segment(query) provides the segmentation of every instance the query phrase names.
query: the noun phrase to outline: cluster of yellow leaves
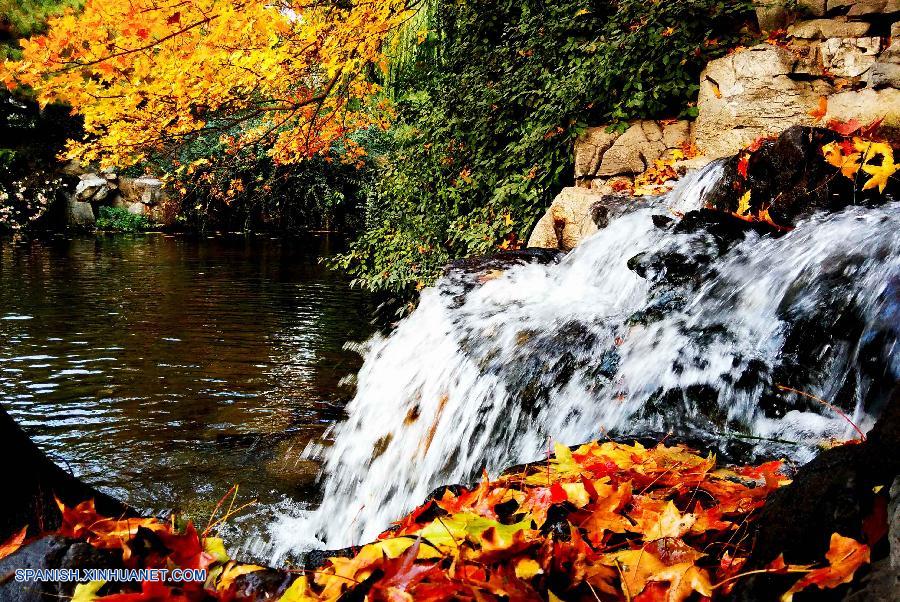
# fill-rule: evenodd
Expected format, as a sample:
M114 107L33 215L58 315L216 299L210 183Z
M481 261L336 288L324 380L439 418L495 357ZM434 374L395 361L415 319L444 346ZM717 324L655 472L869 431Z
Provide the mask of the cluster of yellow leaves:
M385 69L390 36L409 16L406 0L359 0L349 3L300 0L88 0L80 13L70 10L50 20L48 34L23 41L23 58L0 66L0 79L10 88L29 86L43 105L56 100L67 103L85 119L86 139L69 143L68 157L122 167L145 159L149 153L166 153L201 134L217 136L232 146L263 143L277 162L294 162L325 150L357 129L383 123L366 106L378 89L365 74L371 64ZM243 130L240 136L227 135L240 123Z
M883 192L890 178L897 172L898 167L894 162L893 148L885 143L866 140L854 136L852 139L832 142L822 147L823 156L828 163L840 169L842 174L853 181L858 177L860 170L870 175L863 186L863 190L878 188L879 192Z
M670 150L667 156L656 160L641 174L636 177L633 186L627 191L634 196L647 196L664 194L672 189L675 182L680 176L675 167L676 163L685 159L695 158L698 154L698 150L691 144L686 144L682 148Z

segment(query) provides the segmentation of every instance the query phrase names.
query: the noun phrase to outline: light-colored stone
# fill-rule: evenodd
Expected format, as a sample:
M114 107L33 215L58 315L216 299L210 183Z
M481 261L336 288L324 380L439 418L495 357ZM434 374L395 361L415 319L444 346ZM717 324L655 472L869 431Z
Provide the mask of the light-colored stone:
M556 248L568 251L575 247L580 241L599 230L592 218L592 207L604 196L581 188L571 187L564 189L554 200L551 205L535 226L527 243L528 247Z
M871 25L865 22L830 19L815 19L800 22L790 26L787 31L790 37L805 39L850 38L864 36L869 30Z
M828 98L828 109L824 121L834 119L845 122L854 119L862 123L868 123L883 118L882 125L890 127L900 127L900 90L893 88L885 88L878 90L866 88L861 90L840 92Z
M95 223L95 218L91 204L87 202L80 201L73 197L67 200L67 223L70 227L81 228L86 228L93 227Z
M604 154L621 134L620 132L607 132L606 126L589 128L579 136L575 143L575 176L576 180L593 177L597 174Z
M830 95L834 90L832 85L826 80L790 77L810 70L807 59L779 46L764 44L710 62L702 74L698 103L699 115L694 126L695 142L701 153L711 159L731 155L761 136L777 134L794 125L814 125L814 118L809 114L819 106L821 97Z
M162 201L165 197L165 193L163 189L163 183L159 179L150 177L142 177L138 178L121 178L119 183L121 195L125 203L129 203L140 202L146 205L153 205Z
M881 47L881 37L861 37L859 38L830 38L821 43L822 62L825 68L830 74L840 77L857 77L862 75L876 63Z
M634 175L642 173L658 159L662 158L667 151L679 148L691 140L691 124L687 121L678 121L665 125L654 121L640 121L630 126L620 137L619 136L603 155L597 174L602 177L630 174Z
M847 14L850 17L884 14L891 14L900 11L900 0L861 0L853 2Z
M624 133L606 131L606 127L590 128L577 139L575 146L575 178L580 187L593 188L591 181L596 179L628 174L633 175L641 173L656 160L664 156L668 151L677 149L691 141L691 122L686 120L671 122L660 122L648 120L633 123Z
M892 39L900 38L900 21L898 21L891 24L890 35Z
M876 62L866 75L867 84L874 88L891 87L896 88L900 88L900 40L898 40L881 53Z
M108 195L107 180L92 173L81 176L74 193L74 200L80 202L88 202L92 201L97 202L104 200Z

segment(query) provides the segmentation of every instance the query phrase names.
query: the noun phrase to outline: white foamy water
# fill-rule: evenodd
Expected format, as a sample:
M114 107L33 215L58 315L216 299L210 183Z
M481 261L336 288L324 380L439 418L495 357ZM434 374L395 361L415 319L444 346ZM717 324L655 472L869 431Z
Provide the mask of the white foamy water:
M333 445L307 450L307 456L324 459L323 504L316 512L287 511L271 525L273 560L312 546L335 548L370 540L441 484L471 481L485 467L492 475L506 466L545 457L550 440L575 445L609 432L734 432L800 443L771 448L801 460L809 457L811 445L825 437L851 437L852 427L829 410L795 397L784 407L765 412L774 385L791 376L811 394L842 403L863 427L872 426L865 407L876 385L871 357L880 357L888 379L896 379L900 371L889 333L895 327L900 281L900 204L815 216L781 237L751 233L713 260L691 269L691 261L717 247L718 241L704 230L681 233L654 224L651 217L696 209L722 170L716 164L688 179L665 199L623 215L557 263L520 265L482 283L474 275L452 274L422 293L420 306L386 338L376 337L363 347L365 362L357 378L357 394L347 408L349 418L329 432ZM672 272L685 264L687 275L672 285ZM653 257L669 257L669 263L654 262Z

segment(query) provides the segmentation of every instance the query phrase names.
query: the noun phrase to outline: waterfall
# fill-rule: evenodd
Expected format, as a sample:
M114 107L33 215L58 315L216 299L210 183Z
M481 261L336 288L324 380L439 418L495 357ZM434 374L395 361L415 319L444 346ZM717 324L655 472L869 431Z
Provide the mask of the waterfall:
M308 449L307 455L324 459L324 501L317 511L287 513L272 526L276 557L318 543L331 549L370 540L441 484L473 481L483 469L494 475L505 466L545 458L550 441L575 444L612 433L666 432L750 435L769 451L804 461L823 438L851 438L854 428L837 413L810 398L775 388L779 383L840 405L861 428L871 427L879 390L900 375L896 347L900 292L900 203L816 214L783 235L745 229L722 233L692 214L679 221L680 214L698 208L722 169L715 164L687 178L667 197L633 207L556 263L518 265L502 272L474 273L454 270L421 294L420 306L387 337L376 337L364 346L365 362L357 378L357 394L347 408L348 418L329 432L330 445Z

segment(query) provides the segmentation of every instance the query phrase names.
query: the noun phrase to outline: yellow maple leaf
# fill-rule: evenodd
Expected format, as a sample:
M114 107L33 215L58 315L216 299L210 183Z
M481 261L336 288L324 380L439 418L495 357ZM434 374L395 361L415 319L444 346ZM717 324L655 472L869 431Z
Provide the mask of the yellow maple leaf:
M892 158L884 157L882 164L877 166L868 164L863 165L862 169L871 176L862 188L865 190L878 187L879 191L883 193L890 177L897 171L898 167L894 163Z
M750 205L751 191L747 190L740 198L738 207L735 213L739 216L747 215L750 211Z

